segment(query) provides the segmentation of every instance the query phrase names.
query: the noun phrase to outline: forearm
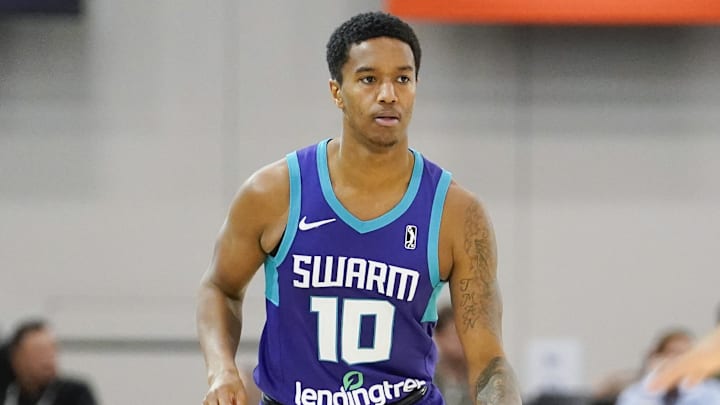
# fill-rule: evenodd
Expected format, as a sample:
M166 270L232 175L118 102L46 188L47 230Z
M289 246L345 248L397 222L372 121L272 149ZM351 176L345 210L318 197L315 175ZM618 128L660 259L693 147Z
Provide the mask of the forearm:
M242 298L231 299L213 284L209 282L203 282L198 295L197 320L197 329L201 347L206 363L209 381L223 372L237 372L235 358L240 336L242 323L241 308Z
M517 380L511 367L505 358L502 348L502 300L496 276L497 270L497 259L494 235L489 219L479 203L472 199L466 209L463 224L462 242L457 243L457 262L450 280L451 297L455 311L455 322L465 353L468 364L470 384L475 405L522 405Z
M513 371L510 365L504 357L496 357L490 361L485 369L476 377L471 381L471 385L474 389L476 405L522 405L521 397L517 381Z

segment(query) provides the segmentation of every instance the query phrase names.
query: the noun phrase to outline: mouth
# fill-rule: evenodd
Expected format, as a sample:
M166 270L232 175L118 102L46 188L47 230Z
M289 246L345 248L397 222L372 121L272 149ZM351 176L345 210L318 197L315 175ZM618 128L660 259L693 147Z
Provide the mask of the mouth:
M398 114L393 112L386 112L388 113L382 113L374 116L374 121L379 125L388 127L398 125L400 121L400 118Z

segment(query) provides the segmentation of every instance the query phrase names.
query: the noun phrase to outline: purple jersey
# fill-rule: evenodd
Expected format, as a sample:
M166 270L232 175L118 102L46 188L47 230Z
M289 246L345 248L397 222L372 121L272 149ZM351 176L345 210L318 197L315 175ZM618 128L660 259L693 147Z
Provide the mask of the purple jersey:
M267 318L260 342L259 363L254 373L255 381L262 391L283 404L314 405L381 405L399 400L415 389L427 386L429 391L418 404L444 404L439 392L432 383L437 353L432 338L432 330L437 319L436 301L443 284L439 277L438 243L440 223L445 198L451 179L451 175L414 151L414 168L406 193L396 206L378 218L362 221L344 208L333 192L327 165L327 140L287 155L290 177L290 207L286 230L275 256L270 256L265 260Z

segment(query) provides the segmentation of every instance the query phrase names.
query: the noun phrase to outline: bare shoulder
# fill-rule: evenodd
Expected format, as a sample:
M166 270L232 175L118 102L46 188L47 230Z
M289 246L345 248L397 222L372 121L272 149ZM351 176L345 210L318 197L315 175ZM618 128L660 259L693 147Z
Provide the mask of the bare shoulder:
M440 240L441 273L442 279L448 280L453 273L457 273L461 264L476 256L479 249L483 251L483 257L494 258L495 244L491 221L484 206L477 196L453 180L449 187L443 211Z
M453 181L448 190L445 205L443 212L443 226L446 233L446 237L454 241L461 241L463 245L476 239L487 239L492 237L492 225L488 214L483 204L475 194Z
M477 196L453 180L450 185L448 190L445 204L446 208L444 212L444 217L448 217L449 220L458 220L463 221L468 210L471 209L481 211L483 215L485 211L481 202Z
M287 216L289 201L289 171L285 160L280 160L262 168L249 177L242 185L232 201L229 211L217 239L212 263L205 277L223 291L230 297L240 297L242 293L266 256L280 240Z
M289 210L290 188L289 170L286 159L282 159L272 163L260 169L251 175L242 185L234 198L226 219L223 234L230 234L256 244L262 252L269 253L277 246L285 227Z
M289 196L289 171L287 163L285 159L280 159L261 168L251 175L243 184L239 193L244 193L252 197L262 199L274 199L271 197L277 197L280 192Z
M251 219L255 222L265 223L269 221L273 222L276 216L286 211L289 203L289 168L284 158L263 167L251 175L241 186L232 203L228 219L232 220L237 217L245 221Z

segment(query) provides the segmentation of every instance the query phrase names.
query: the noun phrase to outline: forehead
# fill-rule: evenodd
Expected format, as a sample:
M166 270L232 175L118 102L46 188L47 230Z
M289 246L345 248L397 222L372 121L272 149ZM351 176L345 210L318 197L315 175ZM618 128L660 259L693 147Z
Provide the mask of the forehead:
M353 71L359 67L368 67L376 69L395 69L407 66L415 67L414 59L412 50L408 44L398 39L386 37L380 37L371 39L352 45L348 53L348 59L343 68L348 70Z

